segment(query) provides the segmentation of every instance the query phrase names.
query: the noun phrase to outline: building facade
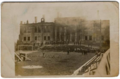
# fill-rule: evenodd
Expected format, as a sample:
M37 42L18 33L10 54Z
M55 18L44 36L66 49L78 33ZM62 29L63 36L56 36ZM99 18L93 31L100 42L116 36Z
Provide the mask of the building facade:
M105 41L105 40L109 40L109 20L86 20L83 18L84 19L73 17L55 18L55 21L53 22L45 22L45 18L41 18L41 22L37 22L37 17L35 17L35 23L30 23L27 21L24 25L21 20L20 27L20 31L19 40L17 42L17 46L19 46L24 47L24 46L28 47L30 45L35 48L38 48L44 45L48 45L65 44L77 44L84 43L82 44L97 43L101 43Z

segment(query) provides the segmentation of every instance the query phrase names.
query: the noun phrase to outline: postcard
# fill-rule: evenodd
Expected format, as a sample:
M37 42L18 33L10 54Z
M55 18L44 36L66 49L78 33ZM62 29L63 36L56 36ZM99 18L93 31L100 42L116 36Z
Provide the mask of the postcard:
M1 15L1 42L2 46L1 47L2 50L1 55L1 73L2 77L92 77L111 77L118 76L119 72L119 2L109 2L111 1L105 2L86 2L88 1L82 2L71 2L66 2L3 2L1 6Z

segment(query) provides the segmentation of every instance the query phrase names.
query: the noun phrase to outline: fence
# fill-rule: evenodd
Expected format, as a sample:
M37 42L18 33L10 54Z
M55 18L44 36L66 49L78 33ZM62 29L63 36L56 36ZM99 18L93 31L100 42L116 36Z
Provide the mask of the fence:
M33 45L18 45L18 50L33 50Z

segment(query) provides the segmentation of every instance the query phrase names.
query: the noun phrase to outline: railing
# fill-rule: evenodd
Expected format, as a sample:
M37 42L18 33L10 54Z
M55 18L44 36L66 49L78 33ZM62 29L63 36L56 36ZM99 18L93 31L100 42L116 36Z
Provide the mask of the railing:
M29 59L27 55L30 53L35 52L37 51L20 51L20 50L16 53L15 54L15 62L28 60L32 60L30 58Z
M79 68L75 71L74 72L72 75L82 75L86 73L90 73L88 74L91 75L95 73L95 71L97 68L99 64L101 59L102 59L103 54L99 54L101 55L96 55L93 57Z
M79 68L78 69L74 71L72 75L86 75L84 74L89 75L95 75L93 76L97 75L100 75L101 73L101 77L103 74L103 76L108 75L110 75L110 50L107 50L104 54L96 55L93 57Z
M33 48L33 45L18 45L18 50L23 50L28 49L28 51L31 50L32 52Z
M97 69L95 74L96 76L100 74L102 75L100 76L109 76L111 71L110 72L111 68L110 65L111 67L110 62L110 50L107 50L104 54L102 59L100 63L99 62L99 67Z
M19 61L23 61L19 55L15 53L15 62Z

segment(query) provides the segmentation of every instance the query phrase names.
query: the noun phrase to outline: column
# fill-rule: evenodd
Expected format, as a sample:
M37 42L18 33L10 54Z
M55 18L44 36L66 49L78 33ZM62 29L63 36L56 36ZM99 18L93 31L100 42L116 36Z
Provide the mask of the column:
M61 27L59 27L59 41L61 41Z
M75 44L77 41L77 32L75 32Z
M70 42L72 42L72 36L73 36L71 32L70 34Z
M57 41L57 27L55 25L55 41Z
M64 27L64 41L66 41L66 27Z

